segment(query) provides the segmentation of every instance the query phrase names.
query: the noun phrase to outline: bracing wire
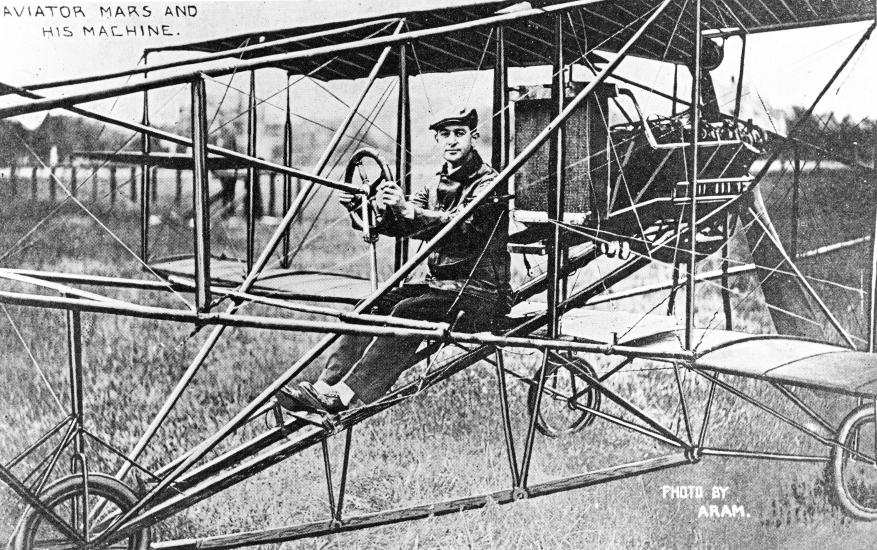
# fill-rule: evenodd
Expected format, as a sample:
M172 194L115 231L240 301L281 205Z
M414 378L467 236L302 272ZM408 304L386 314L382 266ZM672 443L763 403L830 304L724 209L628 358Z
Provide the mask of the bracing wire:
M26 341L15 322L12 318L5 304L0 302L0 305L13 330L18 338L31 361L32 364L38 372L41 378L51 395L57 406L60 413L65 414L64 406L61 403L57 393L54 389Z
M74 196L70 189L58 178L52 174L50 175L61 189L67 194L69 198L85 212L90 217L114 240L126 251L137 260L138 263L160 280L164 280L158 273L123 241L120 237L107 226L83 203L78 198ZM42 159L21 136L16 133L14 134L25 147L31 155L45 169L49 168ZM174 288L168 281L167 285L170 292L179 298L188 307L193 308L194 306L179 293Z
M23 248L22 243L32 235L44 224L68 204L69 196L65 196L62 201L51 210L42 218L29 230L6 250L0 257L0 261L2 261L12 254ZM92 178L96 178L99 170L112 162L108 159L97 166L88 177L79 182L75 189L79 189L91 181ZM114 153L118 153L122 150L136 138L138 134L132 134L123 144L116 149ZM165 108L180 92L183 88L179 88L162 106L159 111ZM105 193L104 198L109 195Z

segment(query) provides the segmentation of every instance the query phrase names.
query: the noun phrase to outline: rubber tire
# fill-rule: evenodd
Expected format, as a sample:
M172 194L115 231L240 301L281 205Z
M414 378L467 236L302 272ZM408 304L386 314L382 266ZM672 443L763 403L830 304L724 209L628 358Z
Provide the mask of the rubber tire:
M563 429L557 429L545 421L541 409L536 411L537 386L541 367L534 372L533 381L528 390L527 401L528 412L531 416L536 415L536 428L543 436L555 438L576 433L593 423L595 415L586 411L581 411L581 416ZM591 408L600 409L601 393L592 387L591 389L578 399L585 405ZM573 356L571 360L576 362L579 367L596 377L596 372L592 365L581 357ZM550 369L546 375L546 379L554 374L559 368L565 368L560 360L549 361ZM549 395L543 395L542 400L554 398ZM576 375L577 379L585 383L583 379Z
M869 508L858 503L844 485L843 466L845 451L839 446L832 446L830 456L830 476L836 502L846 514L859 520L868 521L877 521L877 507ZM837 432L836 440L845 443L852 433L863 424L869 421L874 423L874 404L866 404L855 409L843 420Z
M124 511L130 509L138 500L134 493L124 484L113 477L103 474L96 473L88 475L89 494L105 498ZM72 475L60 479L47 488L40 497L41 501L51 508L81 492L82 484L82 478L78 475ZM14 550L31 550L33 543L33 537L45 518L33 508L28 508L24 513L19 523L19 528L14 541ZM148 550L150 545L150 530L148 526L128 539L128 550Z

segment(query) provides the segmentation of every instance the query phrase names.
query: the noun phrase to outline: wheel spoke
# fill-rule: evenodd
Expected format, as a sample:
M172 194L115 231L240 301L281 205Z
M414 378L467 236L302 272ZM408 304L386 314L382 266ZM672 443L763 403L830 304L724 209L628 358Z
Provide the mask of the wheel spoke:
M530 386L528 394L528 406L531 415L536 415L536 427L543 435L554 437L577 432L591 423L594 418L593 412L584 408L593 409L599 408L599 394L583 379L579 373L596 376L594 369L581 357L552 354L546 364L546 384L542 387L544 396L537 412L536 408L538 380L540 375L538 369L532 380L527 381Z
M873 509L877 506L877 474L874 466L875 462L873 456L865 460L860 456L844 451L843 482L849 492L851 497L863 507ZM862 422L847 440L857 453L865 454L868 449L873 449L874 434L873 429L873 422Z
M837 439L840 445L832 447L831 466L832 479L838 502L846 513L859 519L870 520L877 520L877 464L873 455L875 447L875 429L873 404L868 404L854 410L842 423L838 431Z
M572 372L569 372L570 376L570 386L571 390L570 403L573 404L577 402L577 386L576 382L577 378Z
M76 549L76 545L71 543L65 539L55 538L57 539L36 540L31 547L36 550L72 550Z
M376 179L372 182L371 187L375 188L375 189L385 181L388 179L385 174L381 172Z

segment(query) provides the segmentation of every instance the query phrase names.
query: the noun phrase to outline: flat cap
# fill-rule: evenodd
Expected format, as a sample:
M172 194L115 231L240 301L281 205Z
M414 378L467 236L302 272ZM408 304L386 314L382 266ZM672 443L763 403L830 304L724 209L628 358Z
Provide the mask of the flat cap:
M478 115L475 109L462 109L458 110L453 110L443 115L429 126L429 130L437 130L448 125L461 125L469 127L471 129L475 129L478 124Z

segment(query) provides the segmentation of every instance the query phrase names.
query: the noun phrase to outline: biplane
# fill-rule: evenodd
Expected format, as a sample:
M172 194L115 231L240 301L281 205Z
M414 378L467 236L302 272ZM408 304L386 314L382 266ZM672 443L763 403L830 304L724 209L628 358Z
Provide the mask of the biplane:
M140 151L80 152L91 159L144 166L140 178L140 279L3 267L0 303L65 312L69 354L70 414L0 467L0 478L24 503L11 543L13 548L225 548L290 541L454 513L613 481L716 457L824 463L843 511L860 520L877 520L877 435L877 357L874 353L877 278L871 209L863 233L819 235L815 241L779 233L762 189L780 167L794 193L794 205L777 216L798 228L801 148L831 154L797 138L798 125L782 135L740 118L741 87L729 103L718 97L710 73L724 62L724 43L754 34L843 23L874 21L817 96L805 120L870 37L876 23L874 2L787 0L573 0L523 3L492 1L221 38L148 50L153 64L128 70L55 82L1 85L16 100L0 109L3 119L58 108L140 135ZM490 161L499 173L492 184L419 248L398 237L384 264L372 231L369 200L357 217L370 264L369 276L290 268L291 225L315 190L325 188L372 197L376 181L396 180L408 194L412 189L411 82L422 75L463 71L492 73ZM493 365L509 483L488 493L358 515L344 513L354 427L481 362ZM372 314L371 308L384 293L402 283L453 229L487 200L507 200L516 228L509 237L512 255L541 259L544 270L531 270L514 288L515 307L488 332L460 332L452 319L439 323ZM83 315L126 316L188 325L206 336L133 449L104 446L84 425ZM324 335L305 354L202 440L153 469L141 459L224 333L238 327ZM324 519L261 530L153 541L152 529L162 521L309 448L322 446L330 512ZM375 403L332 415L283 410L275 401L279 391L302 374L342 333L374 337L421 336L425 366ZM321 81L362 81L362 90L311 170L291 165L293 124L287 97L282 161L267 160L256 155L255 74L270 69ZM535 483L530 479L537 439L584 434L598 422L652 441L661 454ZM740 447L715 441L711 428L720 392L754 407L809 438L822 450L812 453ZM150 250L152 166L191 171L191 251L160 259ZM329 166L377 79L393 79L398 90L394 167L376 150L365 148L350 155L343 179L330 176ZM245 170L246 252L241 260L211 253L210 170ZM209 143L207 79L251 73L248 111L249 138L245 152ZM673 380L675 429L613 381L633 365L662 364ZM850 293L849 283L821 286L830 276L807 271L807 262L841 251L866 262L867 288L852 289L855 300L870 300L863 319L825 298L825 292ZM754 335L735 323L731 278L753 274L770 310L775 333ZM149 96L172 85L188 87L192 133L184 136L150 124ZM283 216L259 252L253 186L260 170L283 177ZM597 305L649 293L662 295L665 307L684 289L684 317L605 310ZM674 91L658 90L616 73L629 56L673 66ZM132 94L143 96L143 121L127 121L80 106L88 102ZM527 418L522 438L516 438L507 379L527 386ZM538 86L510 86L510 68L550 67L551 80ZM813 394L848 399L847 417L836 423L806 399ZM535 373L520 373L504 354L513 349L536 350L542 359ZM663 280L637 288L618 288L622 282L655 265ZM118 457L117 471L96 471L88 458L98 447ZM873 187L875 167L856 159L834 158ZM326 442L344 433L341 473L332 471ZM751 380L776 390L794 412L750 392ZM155 299L156 293L192 295L191 307L172 307ZM140 77L120 85L70 92L69 88L132 75ZM641 93L668 99L669 113L647 112ZM748 261L730 264L733 243L748 242ZM121 299L81 288L127 289L138 299ZM164 51L187 52L183 60L154 63ZM153 151L155 140L182 147L183 153ZM706 391L695 392L683 378L700 379ZM711 301L696 290L707 283L716 291ZM273 314L243 314L252 303ZM68 88L63 98L42 91ZM292 180L304 182L293 197Z

